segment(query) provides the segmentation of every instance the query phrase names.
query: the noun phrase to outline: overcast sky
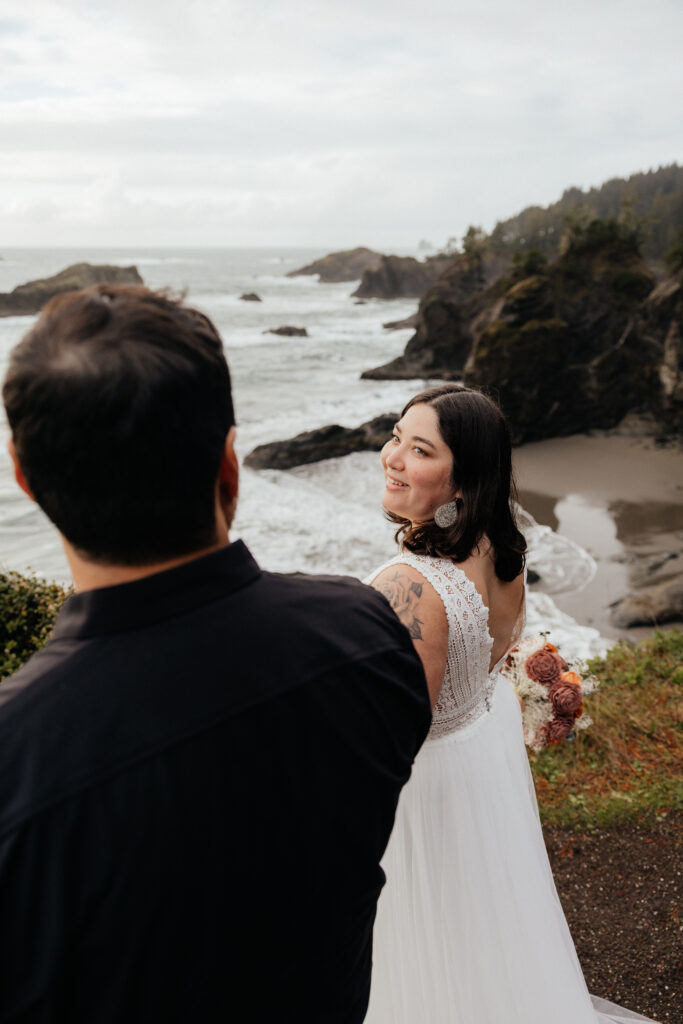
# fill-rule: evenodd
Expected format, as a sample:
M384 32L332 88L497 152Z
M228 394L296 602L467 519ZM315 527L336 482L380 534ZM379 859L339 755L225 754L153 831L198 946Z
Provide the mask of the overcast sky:
M575 0L562 6L546 0L316 0L88 0L0 0L0 247L18 245L249 245L346 247L362 244L395 251L426 238L439 245L474 222L487 228L531 203L551 203L570 185L583 187L683 159L683 3L679 0Z

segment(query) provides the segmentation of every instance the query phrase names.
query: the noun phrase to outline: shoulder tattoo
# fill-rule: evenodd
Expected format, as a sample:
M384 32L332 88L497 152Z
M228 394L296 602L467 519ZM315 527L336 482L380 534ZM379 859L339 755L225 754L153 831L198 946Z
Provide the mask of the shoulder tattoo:
M407 628L412 639L417 640L423 640L422 630L423 622L418 613L423 590L423 584L412 580L406 574L397 569L392 576L384 579L377 585L377 589L385 596L401 621Z

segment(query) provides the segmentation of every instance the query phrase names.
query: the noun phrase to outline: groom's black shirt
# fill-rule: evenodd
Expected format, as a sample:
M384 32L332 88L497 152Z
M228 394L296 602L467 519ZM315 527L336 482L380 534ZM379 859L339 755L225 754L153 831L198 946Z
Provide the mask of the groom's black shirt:
M67 600L48 646L0 688L0 1021L70 1024L277 1022L355 1024L364 1018L370 983L372 926L383 875L379 863L392 826L396 801L431 720L426 685L407 633L382 597L354 580L317 577L282 577L261 571L242 542L214 554L133 583L77 594Z

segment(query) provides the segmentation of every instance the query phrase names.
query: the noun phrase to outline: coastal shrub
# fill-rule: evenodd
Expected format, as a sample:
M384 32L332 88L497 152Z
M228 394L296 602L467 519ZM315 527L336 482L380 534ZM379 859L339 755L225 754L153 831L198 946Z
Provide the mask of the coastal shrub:
M0 574L0 681L16 671L31 655L44 646L49 636L59 609L69 592L56 583L44 581L34 576L10 572Z
M683 268L683 228L680 228L676 236L664 255L664 261L669 272L676 273Z
M653 278L642 272L623 269L618 271L611 276L610 283L612 290L617 292L631 299L641 301L649 294L654 286L654 282Z
M512 256L511 264L512 276L514 280L519 280L523 278L538 274L544 270L547 265L547 257L543 251L535 247L522 251L517 252Z
M462 252L471 260L481 261L487 248L488 242L488 236L481 226L470 225L467 230L462 239Z
M563 278L565 279L568 288L575 289L579 286L586 285L591 277L590 269L586 260L580 258L578 254L573 251L569 251L563 255L560 266Z
M586 711L594 721L590 728L578 734L574 742L553 745L531 758L542 819L548 823L588 828L631 820L664 817L683 806L683 631L677 628L658 632L638 645L619 643L600 659L595 659L587 666L600 680L600 689L586 699Z
M622 256L639 256L642 237L642 230L640 226L613 218L606 220L595 218L584 223L581 219L568 221L563 243L563 247L566 252L578 255L591 254L608 248L613 259Z

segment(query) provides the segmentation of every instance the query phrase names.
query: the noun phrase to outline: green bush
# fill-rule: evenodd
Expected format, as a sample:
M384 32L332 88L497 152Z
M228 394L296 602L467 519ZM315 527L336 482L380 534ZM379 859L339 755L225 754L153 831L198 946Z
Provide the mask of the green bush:
M586 222L568 218L564 241L565 251L571 254L580 255L594 253L604 249L608 250L613 258L632 256L639 256L642 237L642 230L640 226L622 222L614 218L606 220L595 218Z
M534 247L523 251L519 251L513 254L511 262L512 274L514 280L520 280L527 277L541 273L547 266L548 261L546 255L538 248Z
M44 581L34 576L25 576L15 572L0 573L0 681L15 672L31 655L44 646L49 636L59 609L69 592L56 583Z
M654 285L654 279L647 275L638 271L624 270L620 270L614 274L611 278L610 284L613 290L635 300L642 300L651 292Z
M676 273L683 268L683 227L678 232L673 241L664 255L664 261L670 273Z

